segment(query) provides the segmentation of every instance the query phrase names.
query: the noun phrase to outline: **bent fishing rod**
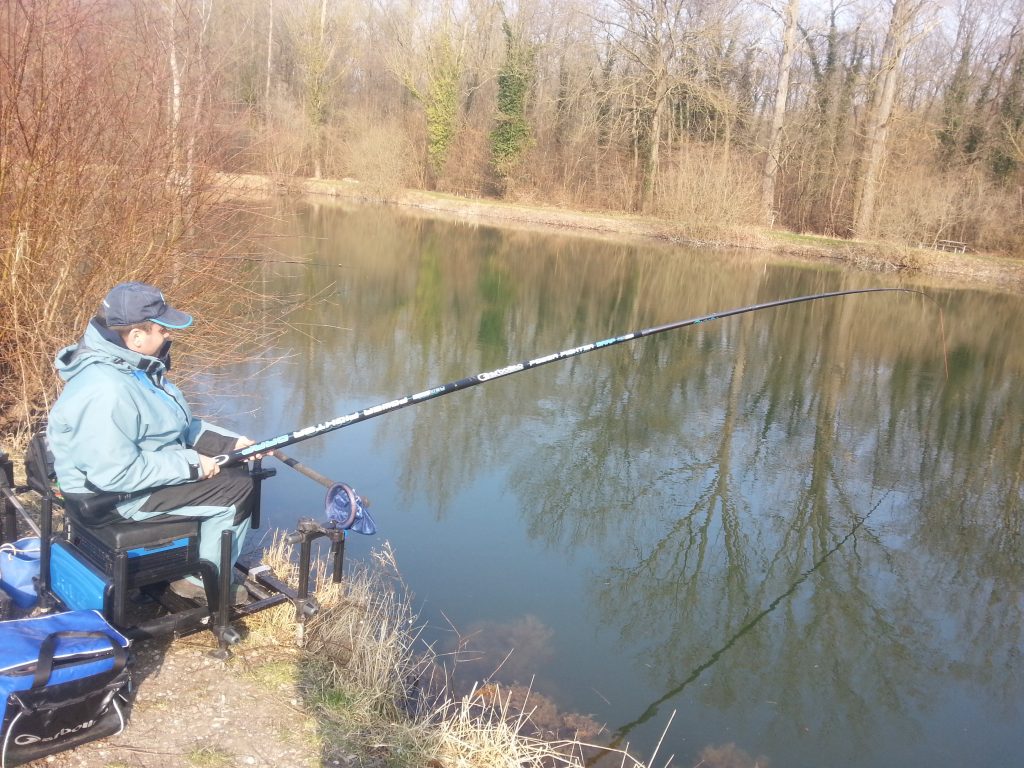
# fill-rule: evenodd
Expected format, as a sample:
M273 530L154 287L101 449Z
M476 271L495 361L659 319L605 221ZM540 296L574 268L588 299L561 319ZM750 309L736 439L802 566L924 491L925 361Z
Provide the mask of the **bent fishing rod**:
M268 439L239 450L213 457L220 466L231 466L284 447L354 424L506 376L636 339L747 313L799 303L866 293L897 292L917 294L932 299L923 291L901 287L877 287L828 292L784 299L718 312L649 328L587 344L467 377L394 400ZM149 494L153 489L129 492L101 492L74 502L85 513L112 508L115 504Z
M469 376L352 413L344 415L259 442L245 448L214 457L220 466L230 466L276 449L291 445L373 418L506 376L633 340L733 316L792 304L865 293L898 292L918 294L930 298L922 291L901 287L875 287L829 292L778 300L714 313L636 331L502 367L495 370Z

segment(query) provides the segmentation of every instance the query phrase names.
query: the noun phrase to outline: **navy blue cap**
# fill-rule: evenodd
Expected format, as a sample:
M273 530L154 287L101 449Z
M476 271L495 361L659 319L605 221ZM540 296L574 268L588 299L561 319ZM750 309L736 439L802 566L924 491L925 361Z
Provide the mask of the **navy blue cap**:
M142 282L128 282L119 284L112 288L103 301L100 313L107 326L128 326L150 321L171 329L181 329L190 326L193 321L192 317L169 306L160 290Z

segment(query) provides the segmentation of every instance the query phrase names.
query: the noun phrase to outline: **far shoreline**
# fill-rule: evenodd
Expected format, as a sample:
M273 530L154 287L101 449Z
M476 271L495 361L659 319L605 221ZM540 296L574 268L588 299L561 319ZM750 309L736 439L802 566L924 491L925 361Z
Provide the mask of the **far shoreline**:
M297 197L345 199L360 203L394 205L438 218L521 229L528 229L714 249L748 250L811 263L825 261L849 267L928 280L933 279L960 287L973 287L1018 294L1024 293L1024 260L999 255L969 252L957 253L891 243L844 240L777 229L731 228L708 226L699 232L677 223L651 217L620 213L573 210L538 204L512 203L492 199L462 197L455 194L417 190L370 190L357 180L235 174L216 174L215 183L228 194L248 198Z

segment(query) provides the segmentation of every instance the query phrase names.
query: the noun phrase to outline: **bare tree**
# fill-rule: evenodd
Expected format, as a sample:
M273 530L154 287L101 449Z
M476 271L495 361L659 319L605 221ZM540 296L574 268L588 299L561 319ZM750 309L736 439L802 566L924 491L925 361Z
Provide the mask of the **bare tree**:
M618 49L633 66L631 80L628 86L634 100L636 116L637 149L639 153L639 170L637 210L648 211L653 201L660 160L659 153L663 120L668 99L676 82L678 60L685 52L686 27L688 6L685 0L615 0L616 14L605 21L612 31L611 38Z
M914 37L914 26L929 0L894 0L886 37L876 78L874 94L866 131L863 171L859 183L859 191L854 219L854 234L859 237L866 237L871 234L879 181L902 62L905 54Z
M180 185L187 196L195 184L196 163L201 141L200 133L210 112L207 106L210 72L208 43L214 0L197 0L181 3L176 0L166 0L164 7L166 14L166 40L169 76L168 111L168 127L171 150L168 178L170 184Z
M305 76L305 105L311 133L312 174L315 179L323 176L325 146L325 133L330 107L330 85L329 74L337 49L337 42L333 34L334 29L328 30L328 0L319 0L318 5L309 6L302 48L302 64Z
M181 141L180 132L182 103L182 76L178 59L177 32L177 0L165 0L165 8L167 16L168 61L170 76L170 89L168 106L169 112L168 126L171 151L171 166L169 170L170 179L174 180L179 172L181 161Z
M189 126L195 125L188 55L176 48L173 72L169 65L167 5L137 0L103 3L34 0L0 5L0 428L28 427L44 412L58 385L51 363L54 348L75 338L111 284L122 280L158 281L171 294L204 312L222 312L241 296L251 295L252 287L239 288L242 275L216 259L225 252L209 234L228 231L225 221L213 222L212 199L197 172L182 183L168 183L171 170L186 168ZM202 327L204 359L210 363L229 346L237 345L249 324L224 321ZM174 23L180 46L186 41L181 16ZM206 133L195 133L194 153L201 151ZM209 98L198 103L205 115L211 111ZM227 343L207 344L218 336ZM178 133L169 131L172 116Z
M799 5L799 0L787 0L783 14L784 20L783 43L779 63L777 84L767 151L765 160L763 186L763 204L769 225L774 222L775 194L776 181L780 166L780 159L790 78L795 49L795 42Z

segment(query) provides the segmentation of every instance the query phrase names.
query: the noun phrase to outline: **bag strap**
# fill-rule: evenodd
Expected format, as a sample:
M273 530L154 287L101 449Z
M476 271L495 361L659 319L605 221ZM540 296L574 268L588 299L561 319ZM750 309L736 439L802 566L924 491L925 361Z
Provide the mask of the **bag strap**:
M49 680L53 666L54 656L59 638L87 638L104 639L109 642L114 652L114 664L112 670L115 674L119 673L126 667L128 659L127 651L116 640L106 633L101 631L86 631L66 630L51 633L41 642L39 656L31 688L36 689L45 686Z
M28 554L39 553L41 550L39 546L22 548L18 548L14 542L9 542L0 544L0 554L9 554L12 556L16 556L20 554Z

